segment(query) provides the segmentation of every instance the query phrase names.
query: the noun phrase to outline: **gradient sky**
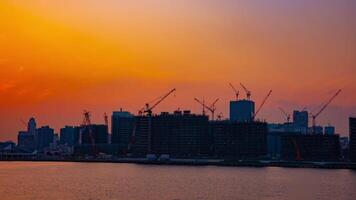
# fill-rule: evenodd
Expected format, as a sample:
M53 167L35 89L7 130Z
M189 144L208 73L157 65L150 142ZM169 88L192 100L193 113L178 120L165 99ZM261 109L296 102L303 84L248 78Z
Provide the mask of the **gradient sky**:
M259 104L270 88L273 94L258 117L272 122L283 121L284 117L277 107L282 107L289 112L307 107L310 112L316 112L325 101L339 88L343 89L342 93L320 117L318 123L324 125L330 123L337 127L337 131L343 135L348 135L348 116L356 114L356 1L350 0L268 0L199 0L191 1L155 0L127 1L105 0L101 1L87 0L55 0L51 1L1 0L0 7L0 140L16 140L17 132L25 128L21 120L27 121L29 117L34 116L40 125L50 125L57 130L64 125L78 125L82 120L83 108L92 111L93 122L104 123L103 113L123 108L135 113L146 103L176 86L178 92L166 100L155 111L172 111L178 108L200 112L201 108L194 102L193 97L204 98L209 102L219 97L221 101L217 105L218 111L228 115L228 102L235 96L227 84L243 82L252 90L252 98Z

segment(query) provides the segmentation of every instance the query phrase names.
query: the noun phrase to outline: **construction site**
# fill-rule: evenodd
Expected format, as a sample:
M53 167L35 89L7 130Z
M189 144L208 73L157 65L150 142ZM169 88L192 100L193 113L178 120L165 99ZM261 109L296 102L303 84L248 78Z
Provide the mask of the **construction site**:
M317 119L339 94L342 90L337 90L321 107L317 112L311 113L304 109L300 111L294 110L292 120L291 115L281 107L277 108L285 118L285 122L277 124L271 124L257 119L262 110L272 93L272 89L268 91L257 107L252 98L252 93L244 84L240 83L240 87L244 93L244 97L240 97L240 92L231 82L229 85L235 98L229 102L229 118L223 118L222 113L216 114L219 98L209 104L204 99L192 98L202 109L202 113L198 114L193 113L189 110L176 110L170 113L166 112L155 113L154 110L164 101L169 101L169 97L176 92L174 88L144 105L135 115L122 109L112 112L110 128L108 114L104 113L104 124L94 124L91 120L91 112L84 110L83 115L83 122L78 126L67 126L61 129L59 135L54 133L53 129L47 127L40 130L29 126L29 130L19 132L18 143L13 149L18 152L27 153L33 157L33 152L44 157L58 156L85 159L112 158L139 158L154 161L177 159L212 159L235 160L274 160L297 161L340 161L341 157L340 137L335 132L335 128L331 126L323 127L317 125ZM310 127L308 121L312 122Z

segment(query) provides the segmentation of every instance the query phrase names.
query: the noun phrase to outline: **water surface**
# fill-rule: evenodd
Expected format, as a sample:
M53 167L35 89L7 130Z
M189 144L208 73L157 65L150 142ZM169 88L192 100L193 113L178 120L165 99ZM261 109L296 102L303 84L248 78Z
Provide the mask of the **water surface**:
M356 196L356 171L348 170L304 169L280 168L272 167L260 168L201 166L166 166L123 164L89 163L39 162L0 162L0 200L34 199L38 200L51 199L81 199L144 200L188 200L193 199L204 200L227 199L256 200L263 199L284 200L289 199L294 200L307 199L314 200L318 199L329 200L354 200Z

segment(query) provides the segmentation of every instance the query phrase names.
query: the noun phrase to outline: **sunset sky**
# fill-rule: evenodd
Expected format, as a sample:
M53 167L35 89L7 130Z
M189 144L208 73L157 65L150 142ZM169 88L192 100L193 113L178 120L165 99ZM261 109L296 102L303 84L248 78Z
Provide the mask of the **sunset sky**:
M220 97L217 107L227 118L229 100L234 98L234 94L227 83L231 82L237 86L242 81L252 92L252 98L259 104L270 88L274 92L258 117L273 122L283 121L284 117L277 107L282 107L289 112L306 107L311 112L316 112L340 87L343 91L317 121L321 125L333 124L341 135L348 135L348 117L356 113L356 1L350 0L220 0L144 0L138 1L100 0L21 0L0 0L0 140L16 140L17 132L26 128L22 122L34 115L40 125L49 125L57 131L65 125L78 125L82 120L82 110L91 110L94 123L104 123L103 112L109 113L121 107L135 113L147 102L177 87L176 94L168 98L154 112L171 111L179 108L201 113L201 107L194 102L194 97L205 98L208 102Z

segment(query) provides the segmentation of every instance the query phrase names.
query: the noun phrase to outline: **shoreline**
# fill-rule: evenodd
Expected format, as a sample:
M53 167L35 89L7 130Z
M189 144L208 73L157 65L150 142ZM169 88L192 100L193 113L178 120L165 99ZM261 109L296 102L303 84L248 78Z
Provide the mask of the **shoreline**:
M346 162L324 162L302 161L278 161L250 160L252 161L242 160L237 161L231 160L224 160L202 159L174 159L166 161L153 160L149 160L142 158L134 158L130 159L126 158L120 159L48 159L42 158L44 159L4 159L0 160L0 164L2 162L66 162L97 163L117 163L128 164L151 165L163 165L186 166L211 166L234 167L271 167L294 168L305 168L328 169L345 169L356 170L356 163Z

